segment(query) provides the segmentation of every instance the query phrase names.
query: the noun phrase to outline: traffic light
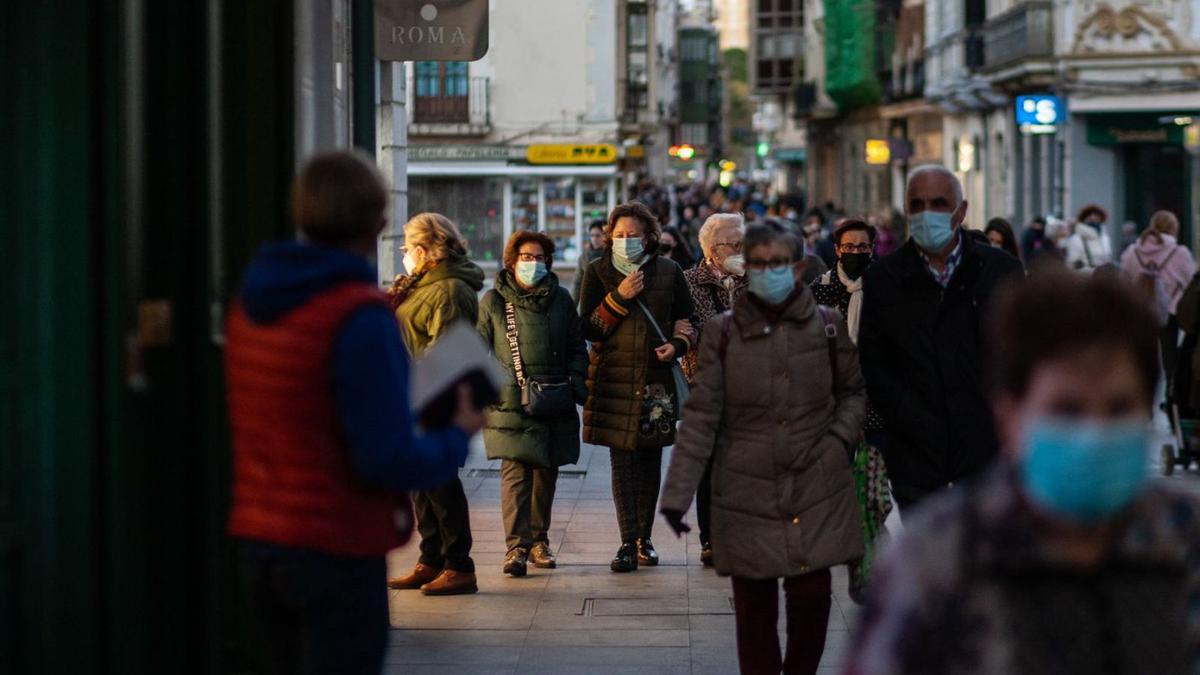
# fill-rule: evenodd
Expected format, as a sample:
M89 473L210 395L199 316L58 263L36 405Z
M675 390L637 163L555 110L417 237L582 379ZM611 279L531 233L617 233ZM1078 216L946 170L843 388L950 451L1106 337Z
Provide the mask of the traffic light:
M766 157L770 151L770 147L769 143L765 141L762 141L757 144L756 151L757 156L761 158Z

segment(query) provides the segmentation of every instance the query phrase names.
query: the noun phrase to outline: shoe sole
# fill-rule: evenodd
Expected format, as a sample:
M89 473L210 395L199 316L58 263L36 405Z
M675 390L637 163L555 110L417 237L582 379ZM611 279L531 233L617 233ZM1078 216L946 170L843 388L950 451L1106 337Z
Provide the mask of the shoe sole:
M644 559L639 556L639 565L648 567L657 566L659 563L658 559Z
M388 584L387 587L390 590L420 590L421 586L430 582L421 582L420 584L414 585L398 585Z
M428 596L447 596L473 594L478 593L478 587L476 586L469 587L447 591L432 591L422 590L422 594Z
M542 569L556 569L557 565L556 562L544 563L535 563L531 563L535 568Z
M610 570L614 573L629 573L636 572L638 568L622 569L615 568L610 566Z

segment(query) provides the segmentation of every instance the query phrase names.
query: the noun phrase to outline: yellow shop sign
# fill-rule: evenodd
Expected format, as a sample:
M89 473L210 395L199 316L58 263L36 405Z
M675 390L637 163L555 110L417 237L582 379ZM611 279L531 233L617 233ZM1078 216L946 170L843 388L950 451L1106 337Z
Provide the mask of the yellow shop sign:
M526 157L528 162L532 164L609 164L615 162L617 158L617 148L611 144L586 144L582 145L560 144L535 144L528 147Z

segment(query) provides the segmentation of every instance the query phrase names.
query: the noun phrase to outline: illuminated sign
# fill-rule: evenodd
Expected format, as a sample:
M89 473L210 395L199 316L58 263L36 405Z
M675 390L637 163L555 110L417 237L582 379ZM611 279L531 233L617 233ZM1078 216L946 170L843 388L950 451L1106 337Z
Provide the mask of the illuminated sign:
M891 157L890 148L887 140L883 139L867 139L865 146L865 160L868 165L885 165L889 163Z
M1062 124L1065 118L1065 107L1062 100L1058 97L1053 95L1023 95L1016 98L1016 123L1024 134L1037 134L1054 133L1058 126Z
M617 158L617 148L611 144L589 144L581 145L559 144L536 144L529 146L526 156L527 161L532 164L612 164Z

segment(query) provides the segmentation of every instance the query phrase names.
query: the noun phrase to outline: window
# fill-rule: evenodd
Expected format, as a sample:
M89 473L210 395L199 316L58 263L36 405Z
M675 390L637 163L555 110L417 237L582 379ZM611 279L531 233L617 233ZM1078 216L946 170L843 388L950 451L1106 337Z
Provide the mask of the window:
M414 107L413 116L414 122L446 122L459 123L468 121L468 95L469 89L468 66L467 62L415 62L414 67Z
M758 76L752 80L753 90L758 93L775 93L787 91L797 84L795 74L799 69L796 64L803 54L803 2L799 0L760 0L757 5L753 34L754 57L756 61L753 73Z
M627 5L626 28L626 70L625 75L626 85L625 108L632 111L645 109L648 105L649 63L648 38L648 18L646 3L631 0Z
M685 123L680 126L680 139L681 143L699 147L706 146L708 142L707 123Z

